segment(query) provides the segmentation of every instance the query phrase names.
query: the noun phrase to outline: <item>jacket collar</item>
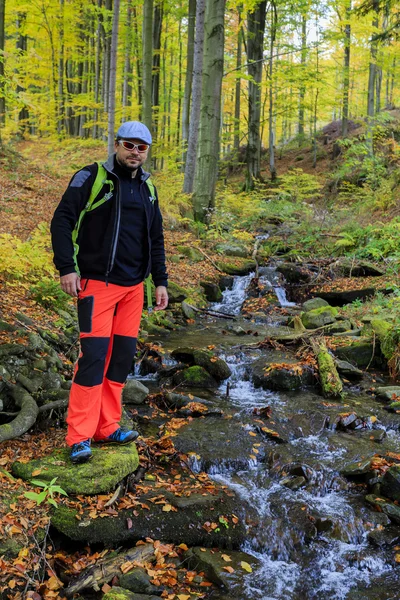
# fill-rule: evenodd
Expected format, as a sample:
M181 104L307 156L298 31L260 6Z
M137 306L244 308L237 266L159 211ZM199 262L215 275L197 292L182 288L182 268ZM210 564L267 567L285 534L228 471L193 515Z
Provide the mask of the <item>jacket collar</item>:
M115 170L114 172L115 158L115 153L111 155L110 155L107 160L103 163L104 168L109 172L115 175L116 175ZM147 172L142 169L142 167L139 167L138 171L139 171L138 175L141 181L144 182L150 177L150 173Z

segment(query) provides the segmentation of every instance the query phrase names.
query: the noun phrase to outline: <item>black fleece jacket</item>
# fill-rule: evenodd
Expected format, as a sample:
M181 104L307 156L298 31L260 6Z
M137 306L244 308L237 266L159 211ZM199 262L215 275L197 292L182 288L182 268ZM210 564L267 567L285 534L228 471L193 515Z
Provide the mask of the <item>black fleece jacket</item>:
M113 155L103 164L113 185L105 183L97 196L98 200L107 195L108 199L98 207L86 213L81 224L77 241L79 248L77 259L79 270L82 278L96 279L127 286L134 285L145 278L151 273L155 286L166 286L168 279L166 269L162 219L157 197L152 197L146 182L150 175L140 168L136 176L140 182L135 192L139 193L144 211L140 221L145 224L146 232L139 235L145 247L138 249L139 256L132 257L126 254L138 247L138 224L122 217L123 207L129 201L125 196L130 187L121 182L120 168ZM55 212L51 224L52 243L54 254L54 263L62 276L76 271L72 233L82 211L87 203L99 166L95 163L77 172L72 179ZM135 235L135 241L130 248L124 242L119 249L119 239L126 240ZM143 260L142 274L138 272L137 259ZM134 265L133 269L128 268L121 270L120 265Z

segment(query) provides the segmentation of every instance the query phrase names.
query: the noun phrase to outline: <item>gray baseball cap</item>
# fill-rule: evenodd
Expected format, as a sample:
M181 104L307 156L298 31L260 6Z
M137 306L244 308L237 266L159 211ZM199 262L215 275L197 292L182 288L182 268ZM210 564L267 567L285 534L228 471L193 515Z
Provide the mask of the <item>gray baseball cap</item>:
M152 143L152 137L150 132L146 125L140 122L136 121L129 121L122 124L119 128L117 132L116 138L119 139L123 138L126 139L136 139L140 140L149 145Z

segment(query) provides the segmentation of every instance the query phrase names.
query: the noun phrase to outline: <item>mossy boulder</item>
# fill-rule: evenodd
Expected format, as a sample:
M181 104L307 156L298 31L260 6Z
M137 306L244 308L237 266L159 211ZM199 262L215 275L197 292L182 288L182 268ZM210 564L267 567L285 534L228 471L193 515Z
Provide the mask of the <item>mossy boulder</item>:
M400 501L400 465L396 465L389 468L385 473L382 480L381 485L381 490L383 495L392 500L398 502Z
M212 494L205 495L190 487L188 482L187 492L194 491L188 496L177 496L166 487L159 487L158 482L145 481L149 491L140 496L140 502L128 509L119 509L117 516L93 519L90 507L85 507L80 514L80 520L76 519L77 510L60 504L52 513L52 525L70 539L84 543L100 543L106 547L127 543L131 544L149 537L178 544L185 543L189 546L217 547L231 549L239 549L246 539L246 527L240 517L244 501L216 484ZM227 518L228 527L222 526L216 530L206 530L203 526L206 521L219 523L219 516ZM163 511L164 504L155 504L151 501L160 495L164 497L166 502L174 508L169 511ZM232 522L232 514L239 516L239 523ZM128 519L132 522L132 526L127 526Z
M152 584L150 580L152 579L143 568L138 567L126 574L119 575L119 585L126 590L128 590L137 594L159 594L159 587Z
M305 312L324 307L328 307L329 303L325 300L321 298L317 297L308 300L303 303L302 307Z
M335 322L338 315L338 312L336 308L328 306L324 306L322 307L313 309L306 312L301 315L301 319L303 324L306 329L316 329Z
M199 285L203 288L206 297L209 302L218 302L222 300L222 293L219 285L214 282L206 281L201 281Z
M222 381L230 377L231 371L226 362L214 355L211 351L189 347L181 347L174 350L170 355L176 360L184 362L190 366L194 365L202 367L215 379L218 381Z
M211 389L218 386L217 382L203 367L195 365L187 368L174 374L172 379L173 385L187 387Z
M28 481L34 478L49 483L53 478L57 477L57 484L69 494L89 494L107 493L114 489L118 482L138 468L139 460L135 444L131 444L122 447L104 444L104 445L92 445L93 459L88 463L74 466L69 460L69 449L59 449L47 456L24 463L17 461L12 464L12 471L16 476Z
M242 276L247 275L252 272L256 270L257 265L255 261L242 259L241 261L238 257L235 262L222 261L218 261L217 265L221 270L229 275L238 276Z
M396 524L400 524L400 507L389 500L385 498L371 494L365 497L366 502L367 502L376 508L380 512L384 513L386 515Z
M297 264L288 262L280 264L277 268L277 272L282 273L288 283L296 284L303 283L310 283L312 276L312 274L308 268L301 264Z
M337 358L341 360L346 360L360 368L365 368L369 366L380 367L384 366L384 361L379 348L374 343L372 339L368 338L359 338L355 341L354 339L346 338L346 340L343 344L343 338L336 338L340 344L335 347L334 353ZM333 341L335 342L335 337Z
M189 294L184 288L177 284L169 280L168 285L168 290L169 304L179 303L186 299Z
M255 386L270 390L283 391L292 391L308 385L314 385L316 381L309 367L298 362L294 357L285 355L282 353L277 353L270 357L259 359L252 364L252 379Z
M215 250L219 253L226 256L231 256L245 258L249 256L249 252L245 245L237 243L220 243L215 246Z
M400 398L400 386L384 386L376 388L375 392L378 397L389 401L394 401Z
M188 246L178 245L176 248L178 252L184 256L189 259L190 262L199 262L204 261L205 258L203 254L196 248Z

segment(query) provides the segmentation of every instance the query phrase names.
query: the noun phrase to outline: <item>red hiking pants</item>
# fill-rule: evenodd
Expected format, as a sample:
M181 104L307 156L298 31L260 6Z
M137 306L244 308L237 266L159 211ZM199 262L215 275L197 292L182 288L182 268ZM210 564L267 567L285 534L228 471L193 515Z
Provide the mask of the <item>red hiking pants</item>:
M68 428L66 440L69 446L90 438L97 440L104 439L118 429L122 411L121 399L123 386L132 366L143 305L144 293L143 283L128 287L91 280L81 280L82 290L78 298L78 318L79 322L81 351L76 367L70 394L67 420Z

